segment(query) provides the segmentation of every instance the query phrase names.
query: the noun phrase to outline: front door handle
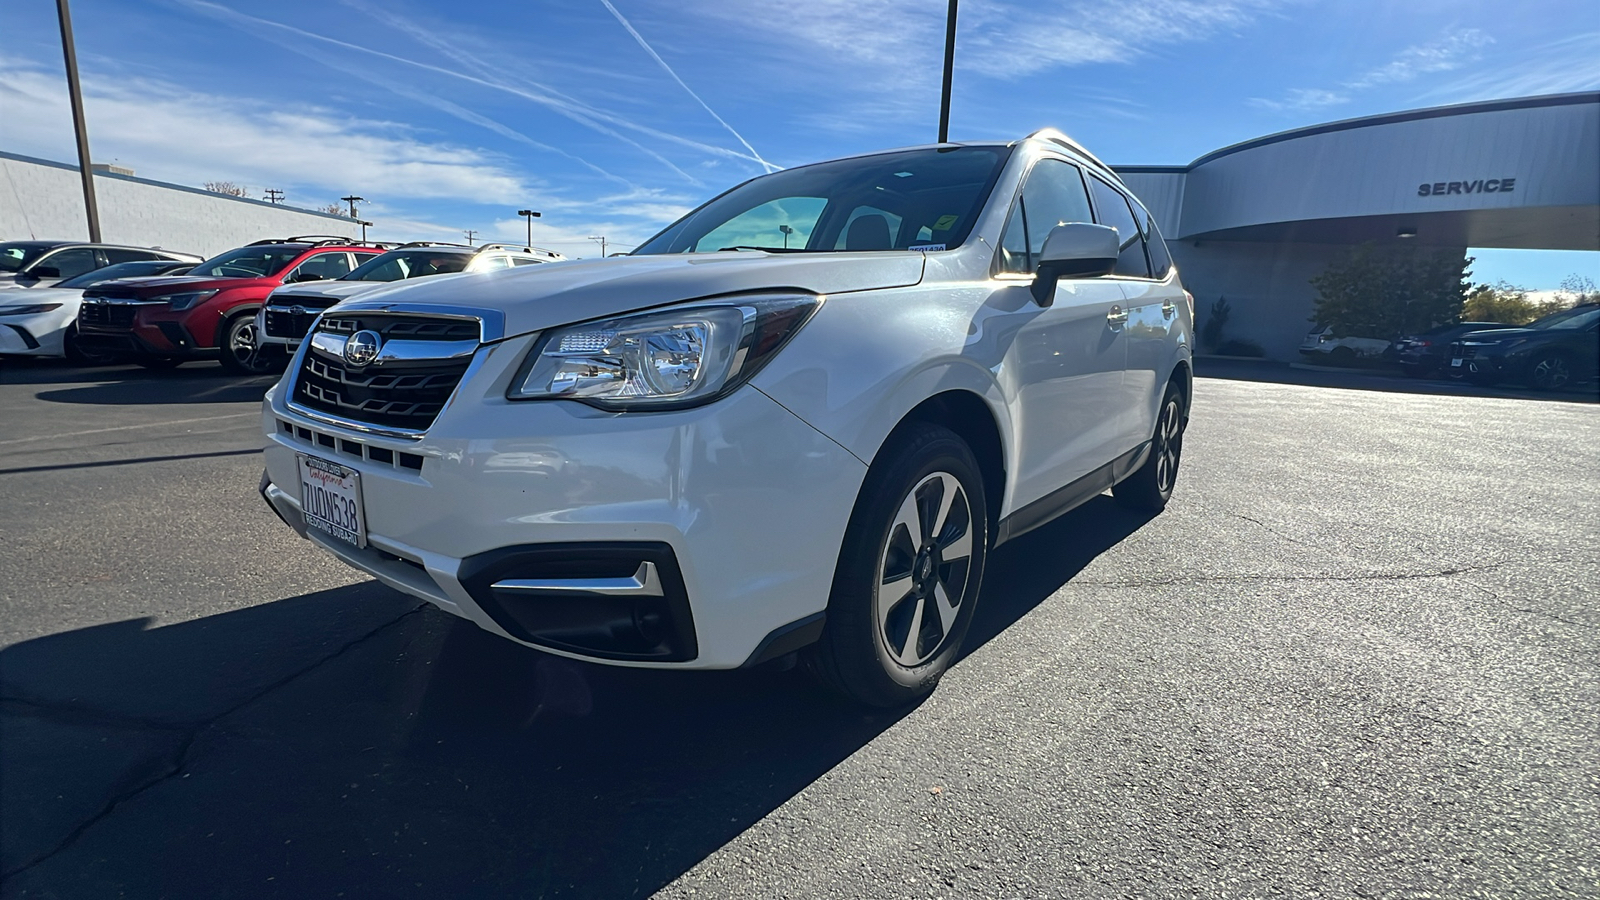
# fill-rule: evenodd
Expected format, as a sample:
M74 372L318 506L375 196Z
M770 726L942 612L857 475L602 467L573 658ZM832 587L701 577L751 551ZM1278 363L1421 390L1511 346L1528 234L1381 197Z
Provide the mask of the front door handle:
M1119 305L1113 305L1108 312L1107 319L1109 326L1114 329L1119 328L1127 323L1129 317L1128 313Z
M1171 319L1175 314L1176 308L1172 301L1169 299L1162 304L1162 311L1164 318Z

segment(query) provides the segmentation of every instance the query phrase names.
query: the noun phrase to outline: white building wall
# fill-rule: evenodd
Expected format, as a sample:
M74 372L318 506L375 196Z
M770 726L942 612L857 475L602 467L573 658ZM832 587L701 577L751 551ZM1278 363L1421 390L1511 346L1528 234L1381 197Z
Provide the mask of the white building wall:
M257 240L305 234L322 234L359 238L361 227L349 218L121 175L96 173L94 179L103 242L158 247L208 257ZM88 233L78 167L0 153L0 240L88 240Z

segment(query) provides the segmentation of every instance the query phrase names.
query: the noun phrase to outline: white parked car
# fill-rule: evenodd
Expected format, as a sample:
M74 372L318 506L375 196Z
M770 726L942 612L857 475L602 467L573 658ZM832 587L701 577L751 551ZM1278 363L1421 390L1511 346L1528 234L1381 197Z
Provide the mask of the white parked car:
M318 314L339 302L400 280L463 272L479 272L566 260L564 255L544 249L495 243L474 246L437 242L412 242L372 258L339 278L328 281L297 282L274 289L258 312L255 331L263 345L280 345L290 348L298 347Z
M57 240L52 241L24 240L0 242L0 290L46 288L106 266L135 261L165 260L198 263L202 257L163 249Z
M866 705L897 706L926 694L957 655L973 616L988 551L1107 491L1138 509L1162 509L1174 487L1190 405L1193 310L1154 223L1113 172L1068 138L1048 131L1014 143L943 145L872 154L789 169L750 180L693 211L626 257L405 283L349 301L323 315L262 409L267 445L261 492L288 525L348 563L503 637L556 654L623 665L710 669L745 667L800 652L826 681Z
M1313 361L1322 360L1346 365L1360 358L1375 359L1382 356L1391 346L1391 341L1386 339L1351 335L1337 336L1332 326L1317 326L1307 335L1299 349L1301 354Z
M78 364L98 364L113 361L109 355L80 347L77 342L76 321L85 288L106 282L182 274L194 266L194 262L167 260L148 260L113 264L58 282L55 286L19 291L0 291L0 355L65 357Z

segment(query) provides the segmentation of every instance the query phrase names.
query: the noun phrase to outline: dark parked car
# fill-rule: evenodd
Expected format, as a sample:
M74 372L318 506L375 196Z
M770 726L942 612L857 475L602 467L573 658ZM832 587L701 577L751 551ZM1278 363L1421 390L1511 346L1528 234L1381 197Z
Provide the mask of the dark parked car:
M1393 361L1397 363L1405 374L1414 377L1425 377L1436 374L1448 367L1451 359L1449 351L1453 343L1469 332L1510 327L1504 323L1494 322L1462 322L1439 325L1413 335L1408 335L1397 340L1391 349Z
M1523 327L1470 332L1451 346L1451 366L1476 384L1487 384L1508 381L1521 381L1541 391L1559 389L1600 376L1600 304L1589 303L1546 316Z

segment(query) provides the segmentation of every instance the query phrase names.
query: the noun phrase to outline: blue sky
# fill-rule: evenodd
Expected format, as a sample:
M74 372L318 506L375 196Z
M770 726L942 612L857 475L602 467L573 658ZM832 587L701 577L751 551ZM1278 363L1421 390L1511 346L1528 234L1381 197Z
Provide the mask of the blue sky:
M351 192L370 199L361 212L382 239L459 239L468 227L484 238L523 239L522 206L539 210L533 241L571 255L598 255L594 234L625 250L719 190L766 170L867 150L929 142L936 136L944 4L858 0L533 0L463 3L377 0L73 0L74 19L95 159L129 166L142 176L194 185L213 179L284 190L293 205L319 206ZM1044 126L1061 127L1113 164L1179 164L1236 141L1331 120L1448 103L1600 88L1600 14L1591 0L1510 3L1467 0L1320 3L1291 0L1053 0L964 0L950 131L954 139L1012 139ZM50 0L5 0L6 41L0 47L0 150L67 161L75 159L54 11ZM1549 289L1574 272L1600 281L1600 254L1482 251L1475 277Z

